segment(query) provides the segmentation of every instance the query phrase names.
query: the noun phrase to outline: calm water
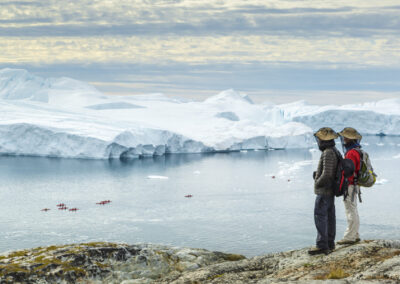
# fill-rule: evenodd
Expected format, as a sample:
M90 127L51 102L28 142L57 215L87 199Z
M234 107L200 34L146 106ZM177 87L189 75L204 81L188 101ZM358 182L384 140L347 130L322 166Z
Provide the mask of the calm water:
M313 221L313 208L314 200L312 172L316 167L320 152L315 150L285 150L199 155L172 155L129 162L20 157L0 157L0 251L19 249L54 244L95 241L119 241L131 243L145 242L202 248L243 254L250 256L314 245L316 233ZM398 181L400 164L400 138L386 137L366 137L364 148L369 152L379 178L379 184L370 189L364 189L363 202L359 207L362 238L381 238L400 239L400 190ZM341 199L336 198L338 240L342 237L346 223ZM74 212L57 210L56 205L61 202L81 210ZM112 200L110 204L102 206L95 203L103 200ZM165 176L169 179L154 179L147 176ZM51 208L49 212L41 212L42 208ZM185 198L190 193L193 198Z

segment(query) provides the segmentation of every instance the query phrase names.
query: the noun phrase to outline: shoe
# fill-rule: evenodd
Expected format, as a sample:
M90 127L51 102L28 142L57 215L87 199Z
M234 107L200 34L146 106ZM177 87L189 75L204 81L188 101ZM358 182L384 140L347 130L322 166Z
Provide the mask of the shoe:
M331 250L327 249L322 249L320 248L317 247L310 249L308 252L309 255L314 255L323 254L327 255L331 253Z
M349 245L354 244L358 242L357 240L351 241L353 240L346 240L344 239L337 242L338 245Z
M356 238L355 242L360 242L362 240L360 238Z

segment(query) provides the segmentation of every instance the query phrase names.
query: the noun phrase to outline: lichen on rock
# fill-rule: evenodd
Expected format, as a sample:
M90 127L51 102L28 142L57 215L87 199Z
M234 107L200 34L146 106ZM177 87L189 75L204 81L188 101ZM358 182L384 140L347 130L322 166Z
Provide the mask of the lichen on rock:
M82 244L43 247L6 253L0 256L0 283L81 283L151 283L164 277L176 279L185 271L191 271L214 263L223 262L232 257L233 255L199 249L181 248L147 244L132 245L100 242Z

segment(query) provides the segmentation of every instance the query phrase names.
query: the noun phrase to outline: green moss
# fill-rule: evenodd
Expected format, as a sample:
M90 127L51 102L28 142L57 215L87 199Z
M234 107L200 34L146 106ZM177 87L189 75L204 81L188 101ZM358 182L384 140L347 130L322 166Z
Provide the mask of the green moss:
M35 262L39 263L43 261L46 257L49 257L45 255L41 255L36 257L35 257L33 262Z
M39 276L43 276L49 272L48 266L54 265L61 275L62 278L64 273L73 271L78 277L82 277L88 275L84 268L72 265L70 261L60 259L60 252L64 255L74 255L87 254L87 247L119 247L118 244L102 242L92 242L90 243L72 245L68 245L40 247L29 250L23 250L12 252L7 255L0 256L0 260L9 259L11 263L6 263L0 264L0 278L16 272L23 272L29 274L33 273ZM101 269L106 269L110 267L110 265L99 262L94 263ZM36 266L29 272L29 266Z
M326 278L329 279L341 279L346 278L350 275L343 270L339 268L337 269L331 270L329 274L328 274Z
M22 250L18 251L12 252L6 256L3 257L5 258L11 258L20 257L27 256L29 252L29 250Z
M29 270L26 269L17 264L9 264L5 265L0 265L0 277L2 277L11 273L20 272L29 273Z
M314 279L318 280L335 279L341 279L346 278L350 276L350 274L346 273L343 269L339 268L334 268L336 269L331 269L329 273L325 274L322 274L315 277Z
M58 266L62 272L67 272L74 271L77 275L82 276L87 275L86 271L82 268L75 266L71 265L71 263L67 261L62 261L59 259L54 257L48 258L50 257L44 258L46 257L39 257L41 266L35 267L34 272L39 275L43 275L47 273L48 272L44 270L47 266L51 265L55 265L54 264Z
M105 242L88 242L90 243L86 243L82 244L82 246L95 247L111 247L115 248L119 246L118 244Z
M108 268L111 266L109 265L98 262L95 262L95 264L99 267L103 269Z
M314 265L310 263L304 263L303 266L307 268L307 267L311 267Z
M213 280L221 277L225 274L216 274L218 275L213 275L207 278L207 280Z

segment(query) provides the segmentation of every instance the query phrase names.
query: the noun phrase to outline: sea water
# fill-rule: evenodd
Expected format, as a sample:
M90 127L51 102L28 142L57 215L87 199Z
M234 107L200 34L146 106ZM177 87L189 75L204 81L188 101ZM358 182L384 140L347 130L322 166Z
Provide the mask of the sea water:
M107 241L133 243L152 243L201 248L242 254L251 256L305 247L314 245L316 236L313 215L314 199L312 172L316 169L320 153L316 146L311 149L260 151L208 154L179 154L128 161L112 160L91 160L0 156L0 252L11 250L58 244L98 241ZM378 182L374 187L361 190L363 202L359 206L361 239L400 239L400 183L399 178L400 156L400 137L364 137L363 148L368 151L378 177ZM337 240L341 238L346 226L342 198L336 198L337 230ZM63 202L69 209L59 210L57 206ZM109 199L107 204L96 204ZM76 207L78 211L68 211ZM42 211L46 207L50 211Z

